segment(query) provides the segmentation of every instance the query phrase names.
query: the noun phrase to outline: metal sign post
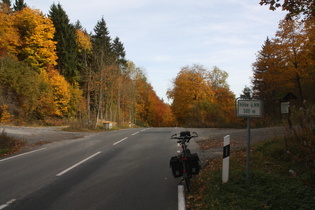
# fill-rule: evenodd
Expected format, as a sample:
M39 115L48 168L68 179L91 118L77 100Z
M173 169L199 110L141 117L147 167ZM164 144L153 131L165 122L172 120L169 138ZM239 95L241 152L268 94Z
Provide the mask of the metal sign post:
M246 180L249 180L250 159L250 126L251 118L257 118L262 117L263 113L263 104L261 100L255 99L245 99L239 98L237 99L236 100L236 104L237 116L241 118L246 118L247 120L247 147L246 166Z
M250 164L250 123L251 119L249 116L247 119L247 148L246 163L246 180L249 180L249 176Z

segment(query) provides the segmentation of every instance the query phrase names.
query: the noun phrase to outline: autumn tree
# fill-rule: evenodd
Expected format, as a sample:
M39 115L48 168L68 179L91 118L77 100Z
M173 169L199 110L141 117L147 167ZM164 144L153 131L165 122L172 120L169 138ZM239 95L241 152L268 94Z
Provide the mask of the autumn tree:
M79 112L81 119L85 117L80 107L85 107L88 121L93 120L100 123L104 120L116 121L121 125L131 122L136 124L150 126L163 126L174 125L175 120L172 114L170 106L166 104L156 95L143 70L137 67L131 61L127 62L125 49L122 41L117 36L112 40L105 22L104 18L97 22L93 35L86 32L78 21L75 25L70 24L68 16L59 4L53 4L50 9L49 19L38 10L31 9L21 0L15 1L14 8L11 9L11 1L3 0L0 7L0 107L5 114L2 120L11 114L20 119L31 119L44 120L48 117L71 117ZM206 96L195 91L192 96L197 100ZM85 96L85 105L81 106L84 102L81 96Z
M314 17L315 13L315 2L312 0L284 0L283 2L279 0L261 0L260 3L262 5L269 5L269 9L273 11L277 9L278 8L282 8L282 10L287 11L289 12L287 16L287 19L291 19L299 15L303 15L307 18L312 17Z
M184 124L186 120L187 114L192 107L196 104L203 100L207 100L212 101L214 93L213 91L207 83L206 78L206 71L203 67L198 65L195 65L191 67L187 66L181 69L177 76L173 81L173 89L169 89L167 93L169 98L173 100L172 106L172 110L177 120L180 124Z
M12 54L16 55L18 51L17 49L21 44L20 36L19 35L18 30L15 26L14 24L15 20L15 16L14 15L10 10L8 4L9 3L1 3L0 6L0 57L6 54Z
M265 41L265 44L260 52L256 63L254 63L254 90L259 92L262 98L270 98L270 100L275 100L288 92L291 92L298 96L300 106L302 106L305 99L305 85L313 73L308 66L314 62L310 55L310 52L313 46L309 43L310 39L309 34L304 29L305 22L296 20L284 20L279 23L279 28L274 39Z
M46 17L38 10L34 10L27 7L22 10L16 12L14 25L17 29L22 43L20 46L17 46L18 53L17 54L19 60L27 62L33 69L39 71L50 66L56 65L56 61L57 57L55 52L56 46L55 47L56 42L53 39L55 30L53 25L50 19Z
M83 91L84 96L86 103L86 109L85 107L86 112L86 116L89 123L91 120L91 99L92 77L92 46L91 37L81 25L81 24L78 20L75 25L78 48L78 65L80 72L81 77L80 82L79 84Z
M228 73L226 71L222 70L215 66L214 66L212 70L208 73L209 77L209 81L208 82L209 86L213 89L214 93L214 101L212 104L213 110L212 115L213 117L208 116L208 119L211 119L212 123L216 126L225 126L233 124L235 120L234 107L235 100L235 96L233 92L229 89L229 86L227 82L228 77ZM208 115L212 114L210 113L212 112L208 111ZM213 109L216 108L217 110Z
M66 14L59 2L57 5L53 3L54 4L50 7L49 16L52 21L54 26L56 30L55 29L54 39L57 43L56 48L58 58L57 61L57 68L60 73L65 76L66 79L72 84L79 81L80 77L80 73L77 66L78 62L77 58L78 54L78 47L77 42L76 31L75 27L71 24L67 14Z
M218 67L214 67L212 71L210 71L202 66L198 65L194 65L191 67L184 67L178 74L176 78L173 82L173 88L168 90L168 97L173 100L171 107L174 114L179 124L189 126L202 127L225 126L234 120L234 115L233 111L235 96L229 89L228 85L226 82L228 75L225 71L220 70Z
M265 106L265 113L275 119L281 119L279 107L280 107L279 101L287 94L291 93L296 96L296 100L291 101L291 107L296 107L299 109L305 110L309 105L315 102L314 94L312 93L315 86L314 63L314 20L311 19L302 21L296 19L292 20L284 20L279 23L279 28L274 39L267 39L262 49L258 54L256 61L253 65L254 75L253 80L254 90L254 94L261 98L264 102Z

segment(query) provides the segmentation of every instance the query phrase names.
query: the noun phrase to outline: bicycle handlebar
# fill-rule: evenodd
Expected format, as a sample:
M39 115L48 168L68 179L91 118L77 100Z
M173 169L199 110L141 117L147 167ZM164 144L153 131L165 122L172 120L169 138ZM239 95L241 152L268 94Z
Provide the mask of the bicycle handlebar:
M187 140L189 141L191 138L195 138L199 136L198 135L196 132L192 132L192 136L189 131L184 131L186 132L181 132L179 137L178 135L177 137L177 134L173 134L171 137L171 139Z

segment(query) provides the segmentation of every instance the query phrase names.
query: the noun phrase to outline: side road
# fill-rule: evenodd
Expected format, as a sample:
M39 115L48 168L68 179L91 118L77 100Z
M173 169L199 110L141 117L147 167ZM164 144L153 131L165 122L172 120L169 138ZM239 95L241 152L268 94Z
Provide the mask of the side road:
M0 132L5 132L10 136L11 136L20 140L26 141L28 146L29 145L38 144L51 142L59 140L63 140L72 139L82 138L93 133L85 132L69 132L61 130L65 127L30 127L8 126L0 126Z

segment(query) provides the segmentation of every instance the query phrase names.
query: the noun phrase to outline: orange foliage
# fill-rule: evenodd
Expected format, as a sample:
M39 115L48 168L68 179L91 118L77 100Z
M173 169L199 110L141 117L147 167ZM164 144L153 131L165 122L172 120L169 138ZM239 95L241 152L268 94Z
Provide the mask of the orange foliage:
M174 99L171 108L179 124L187 126L198 126L205 127L226 125L230 123L235 119L234 114L234 104L235 96L229 89L226 83L227 73L215 67L213 71L210 72L202 66L196 65L190 67L184 67L173 82L173 89L169 89L167 93L169 98Z
M213 102L214 96L214 92L208 84L206 79L206 75L207 71L201 66L194 65L192 68L188 67L184 67L178 74L175 80L173 81L174 85L174 89L169 89L167 94L169 98L173 99L172 110L177 119L177 121L181 124L185 122L187 115L192 107L196 104L203 100L207 100L208 101Z
M270 40L268 38L258 56L257 61L253 64L254 70L254 82L256 94L263 98L266 100L278 100L289 92L291 92L298 97L301 106L307 98L309 102L314 97L312 92L314 85L315 78L314 69L314 38L315 23L314 19L304 21L292 20L285 20L281 21L275 38Z

